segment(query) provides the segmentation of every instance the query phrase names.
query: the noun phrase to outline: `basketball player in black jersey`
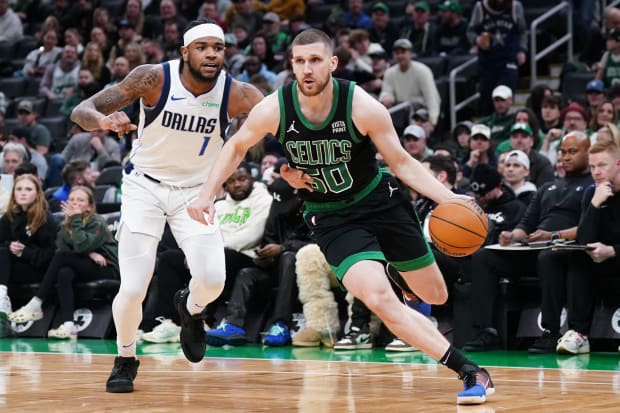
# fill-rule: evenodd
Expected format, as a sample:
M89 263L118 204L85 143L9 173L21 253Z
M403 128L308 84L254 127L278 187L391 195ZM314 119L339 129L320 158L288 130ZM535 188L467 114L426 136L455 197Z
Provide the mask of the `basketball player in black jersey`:
M466 358L452 346L427 318L409 308L398 299L386 276L384 266L387 261L398 270L411 289L424 301L431 304L443 304L447 298L447 287L422 234L419 221L405 195L389 172L378 168L375 158L375 146L387 162L394 174L416 191L440 203L455 196L402 148L388 112L379 102L353 83L332 78L332 72L337 66L330 39L321 30L309 29L298 34L292 44L292 63L296 81L268 96L253 108L241 129L226 143L199 197L187 207L191 217L204 224L212 224L215 213L213 201L222 184L243 158L247 150L269 133L279 138L291 166L282 168L281 173L300 193L305 203L305 221L342 285L379 317L394 334L454 370L465 383L465 389L456 396L458 404L481 404L495 390L488 372Z

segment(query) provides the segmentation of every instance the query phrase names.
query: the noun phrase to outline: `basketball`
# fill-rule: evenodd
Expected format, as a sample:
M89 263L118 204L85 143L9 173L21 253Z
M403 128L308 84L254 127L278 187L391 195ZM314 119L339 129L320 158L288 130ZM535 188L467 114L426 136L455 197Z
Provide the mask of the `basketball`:
M429 221L429 231L432 242L438 250L447 255L455 257L461 257L469 255L473 253L479 249L485 241L488 231L488 219L482 208L473 201L460 198L454 198L439 204L431 213Z

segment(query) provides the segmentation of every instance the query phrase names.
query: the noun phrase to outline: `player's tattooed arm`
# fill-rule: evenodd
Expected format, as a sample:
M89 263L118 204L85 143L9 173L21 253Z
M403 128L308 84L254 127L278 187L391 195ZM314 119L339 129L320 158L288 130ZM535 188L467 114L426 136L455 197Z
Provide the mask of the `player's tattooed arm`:
M150 65L140 65L131 72L118 84L102 90L90 98L80 103L73 111L71 115L71 120L79 125L86 130L93 130L99 128L101 119L129 105L138 98L144 98L146 104L154 103L159 95L160 87L163 78L163 74L160 66Z
M264 98L263 93L253 85L248 83L233 80L233 85L231 89L231 98L229 102L229 114L231 118L247 115L256 104Z

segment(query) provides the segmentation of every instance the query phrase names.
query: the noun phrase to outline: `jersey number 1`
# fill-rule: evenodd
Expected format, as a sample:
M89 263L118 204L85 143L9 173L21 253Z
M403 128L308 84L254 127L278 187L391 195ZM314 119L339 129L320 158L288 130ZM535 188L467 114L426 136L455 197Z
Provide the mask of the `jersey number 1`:
M205 152L209 142L211 138L209 137L211 136L204 136L203 139L203 143L199 152L198 156L203 156Z

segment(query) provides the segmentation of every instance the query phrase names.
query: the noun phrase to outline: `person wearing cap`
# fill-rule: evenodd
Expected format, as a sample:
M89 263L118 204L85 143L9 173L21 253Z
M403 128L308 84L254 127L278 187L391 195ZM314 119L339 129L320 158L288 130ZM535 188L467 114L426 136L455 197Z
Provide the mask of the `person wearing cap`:
M381 319L389 330L409 344L415 346L458 374L465 382L464 388L457 396L457 404L482 404L496 391L489 373L454 348L429 320L414 313L398 299L385 275L385 263L390 262L405 280L421 299L430 304L444 304L448 296L447 287L425 240L406 193L392 174L378 167L377 152L381 155L391 170L410 188L440 203L457 196L438 182L423 166L406 152L400 142L388 110L379 102L354 83L331 77L338 60L333 54L333 41L324 31L309 29L300 33L292 42L291 51L296 83L282 87L275 93L268 96L250 112L242 127L227 141L198 197L188 204L187 212L195 220L208 226L215 225L213 199L239 160L244 158L251 147L262 141L267 133L278 135L291 166L282 165L280 173L299 193L305 204L304 221L312 229L313 238L324 253L339 282Z
M492 168L497 168L497 156L493 147L491 139L491 131L489 127L483 124L474 124L471 128L471 133L469 143L469 153L467 158L461 166L463 176L469 178L474 168L481 164L489 164Z
M262 23L262 29L261 31L272 51L273 55L277 62L281 63L286 53L286 50L291 40L290 35L281 29L281 24L280 17L274 12L268 12L263 16Z
M16 108L17 118L20 125L28 128L31 137L35 147L38 152L43 155L47 154L53 139L49 130L46 126L38 122L38 115L34 109L33 102L27 99L24 99L19 101ZM62 137L53 137L57 139Z
M403 21L399 35L399 38L408 39L412 44L412 52L414 57L429 57L436 48L435 42L437 38L437 25L430 17L430 7L427 1L409 1L405 6L405 13L406 17Z
M491 138L495 145L497 146L509 138L509 130L514 121L514 115L511 111L513 100L513 92L507 85L499 85L493 89L492 94L493 113L479 121L488 126L491 130Z
M593 79L586 84L585 92L586 98L587 108L589 109L591 118L593 116L596 109L605 99L605 87L603 81L597 79Z
M572 102L567 106L562 109L561 114L562 128L553 128L548 131L541 145L539 152L545 156L551 161L553 166L557 160L557 152L560 145L560 138L569 132L576 131L587 133L587 128L589 120L589 113L583 106L576 102Z
M545 183L554 180L554 170L553 166L549 160L535 149L535 141L530 124L519 122L512 125L510 129L510 147L523 152L527 155L530 163L528 180L536 185L536 187L540 187Z
M389 108L400 102L416 102L424 105L428 108L430 124L436 125L440 114L441 98L438 91L432 71L428 66L420 62L412 60L412 43L407 39L402 38L393 43L393 53L396 63L388 68L385 73L383 86L379 99L385 106Z
M506 153L502 162L503 168L501 173L504 181L513 191L519 200L527 207L537 190L536 185L528 180L530 168L530 161L528 155L524 152L520 150L513 150Z
M480 114L485 115L492 113L492 91L498 85L502 84L508 86L512 91L518 87L518 66L525 64L528 45L528 28L522 3L517 0L478 0L474 5L468 27L468 37L473 47L471 51L478 54L478 70L480 98Z
M427 138L426 131L420 126L416 124L410 124L404 129L401 141L404 148L414 159L421 161L428 156L432 155L433 151L427 145Z
M470 46L467 34L467 22L462 16L462 6L455 0L446 0L437 5L440 12L440 22L437 32L437 39L434 43L436 47L433 51L434 55L445 55L449 56L464 55L469 52Z
M378 99L383 83L385 72L389 66L388 56L384 48L378 43L371 43L368 49L367 56L370 58L372 70L372 74L374 75L374 79L368 81L360 85L369 93Z
M248 113L264 96L253 86L234 80L224 69L225 34L216 23L196 21L187 26L183 35L182 58L160 64L138 66L122 81L81 102L72 112L71 120L87 131L99 129L109 130L121 136L137 131L140 144L135 146L130 162L126 167L123 180L121 229L118 233L121 286L112 306L117 334L118 356L106 385L107 392L132 392L138 365L135 338L140 321L140 308L148 287L156 257L157 245L167 221L184 252L192 275L189 289L179 290L175 296L175 304L181 320L181 347L189 361L198 362L203 358L205 349L202 310L221 293L225 278L224 251L219 231L211 227L195 225L182 206L199 191L221 149L229 119ZM121 109L139 98L141 107L139 129Z
M369 33L369 38L372 43L378 43L385 49L386 53L391 54L393 44L399 37L399 29L395 23L390 17L390 11L389 6L385 3L380 1L374 3L371 8L371 16L372 24L368 31Z
M606 51L603 55L599 64L599 67L594 78L603 81L606 88L611 87L620 77L620 28L615 28L608 31L606 38Z
M580 132L572 132L563 138L561 147L567 176L541 185L518 224L511 230L501 232L499 236L499 246L506 246L523 241L529 242L550 241L558 239L575 240L577 231L577 226L582 209L582 200L585 189L589 187L593 181L588 171L588 158L589 140L587 134ZM473 315L474 325L479 328L478 335L463 346L464 351L485 351L499 348L501 344L494 317L495 304L498 294L499 279L503 277L516 281L523 275L537 275L541 280L543 292L546 284L560 292L564 291L563 274L555 269L554 262L558 259L566 261L557 251L532 249L518 252L483 248L473 254L471 268ZM528 350L532 352L541 352L552 343L554 347L559 335L561 303L555 303L549 308L543 308L543 314L551 315L542 319L543 334ZM542 302L544 307L548 302L543 295Z

